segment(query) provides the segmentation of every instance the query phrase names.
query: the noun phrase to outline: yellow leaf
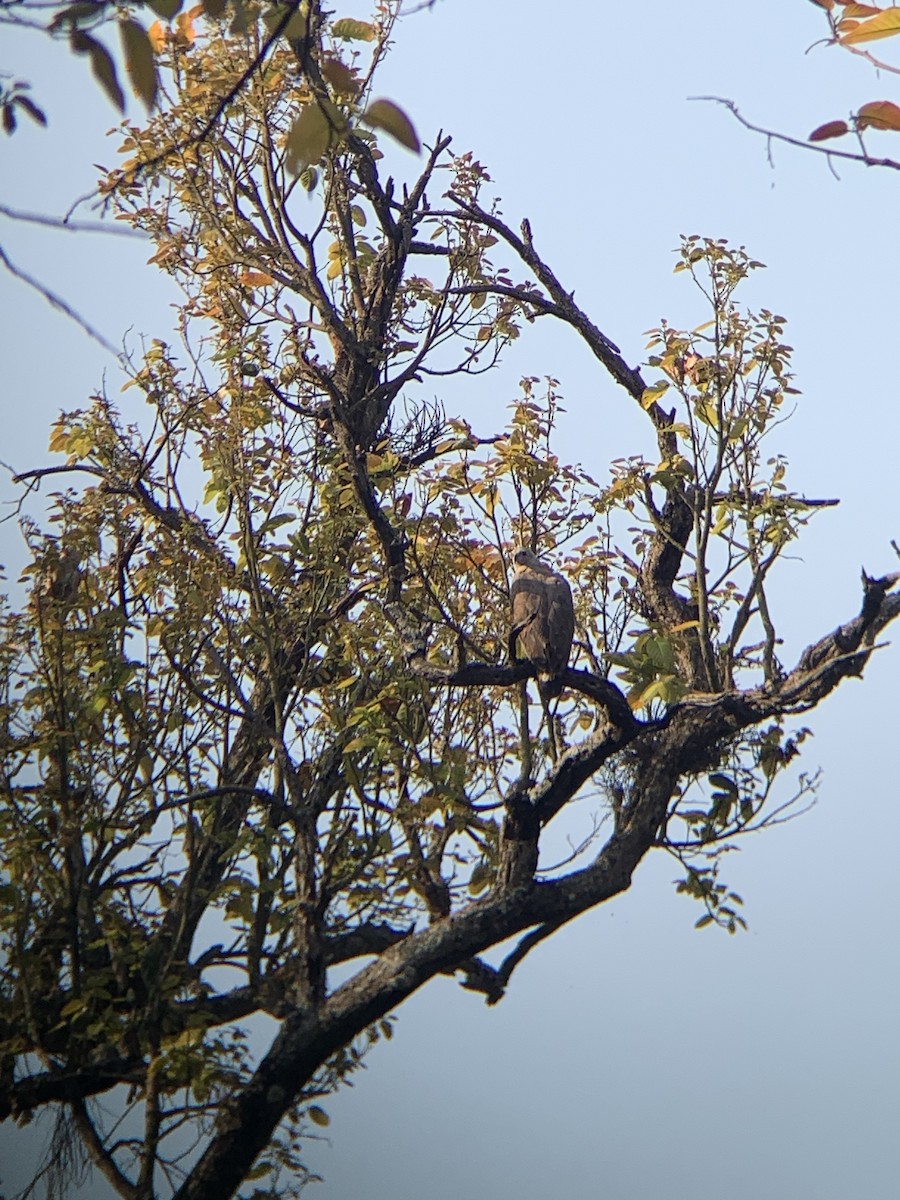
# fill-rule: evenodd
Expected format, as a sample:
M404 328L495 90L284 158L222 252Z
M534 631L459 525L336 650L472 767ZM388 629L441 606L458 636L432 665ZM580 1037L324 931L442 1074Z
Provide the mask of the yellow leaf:
M420 151L420 142L413 126L406 114L392 101L385 99L380 99L371 103L361 119L375 127L383 129L403 145L415 153Z
M148 110L152 109L157 94L157 76L152 44L145 29L137 22L129 18L119 20L119 28L127 70L134 92L143 102Z
M870 126L877 129L890 130L900 130L900 107L890 101L879 101L868 103L862 106L857 115L858 128L863 129Z
M331 36L344 40L350 40L373 41L376 36L376 31L374 26L367 22L350 18L344 18L335 21L331 28Z
M68 446L69 432L67 428L60 424L55 424L52 428L48 448L49 452L65 452Z
M839 32L839 41L845 45L850 45L891 36L900 33L900 9L892 8L883 11L868 20L856 24L845 32Z

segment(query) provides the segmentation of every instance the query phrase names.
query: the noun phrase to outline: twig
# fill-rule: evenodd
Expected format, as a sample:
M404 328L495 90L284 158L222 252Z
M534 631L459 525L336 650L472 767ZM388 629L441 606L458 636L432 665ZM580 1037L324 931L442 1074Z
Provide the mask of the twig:
M0 245L0 261L13 276L36 291L53 307L75 322L83 331L109 353L124 367L125 363L123 355L113 347L111 343L82 317L63 299L40 282L13 264L2 247Z
M43 226L63 231L85 233L101 233L146 241L147 235L136 229L101 221L69 221L63 217L57 217L14 209L0 202L0 214L10 219Z
M751 131L761 134L771 140L775 140L807 150L826 155L830 158L838 158L871 166L877 166L900 170L900 162L888 158L876 159L868 155L836 150L830 147L796 138L755 125L742 115L734 102L726 98L714 96L692 96L688 100L712 102L722 105L728 109L741 125Z

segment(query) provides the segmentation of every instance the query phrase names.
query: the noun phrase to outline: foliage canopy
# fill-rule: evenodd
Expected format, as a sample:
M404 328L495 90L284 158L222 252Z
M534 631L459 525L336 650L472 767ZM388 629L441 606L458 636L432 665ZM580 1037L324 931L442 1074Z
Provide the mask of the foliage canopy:
M641 858L657 847L682 863L681 889L702 903L701 923L738 928L740 902L718 875L720 852L811 789L805 776L778 802L772 789L806 736L792 721L864 667L878 634L900 611L892 576L865 580L861 612L784 665L768 585L786 548L825 502L792 493L773 438L794 393L782 316L742 309L736 293L757 262L721 241L686 238L676 269L703 291L710 318L698 328L651 330L646 378L591 321L540 255L527 220L517 232L501 216L483 166L438 135L407 185L385 176L380 139L418 145L410 120L394 102L373 100L373 83L397 14L386 2L366 24L331 18L312 3L251 73L272 28L252 10L245 28L170 22L154 40L162 108L144 125L123 126L123 162L101 185L112 210L154 240L153 262L183 287L176 340L148 344L120 401L103 392L57 420L49 447L66 461L21 475L28 488L71 474L73 487L53 495L49 523L22 520L31 556L26 603L3 610L0 937L0 1115L25 1120L44 1105L59 1105L58 1144L81 1149L125 1199L222 1200L250 1179L279 1192L304 1180L299 1139L306 1124L328 1120L318 1102L349 1073L404 999L441 972L497 1002L524 955L565 922L626 889ZM493 369L505 348L539 318L566 324L647 422L647 451L614 459L608 483L556 455L560 383L527 376L501 432L447 411L433 391ZM508 622L509 566L518 543L557 557L577 597L577 655L549 712L534 706L531 664L517 660ZM560 864L541 846L560 825L575 838L576 851ZM482 954L517 934L520 942L497 966ZM109 1093L127 1115L112 1124L95 1100Z

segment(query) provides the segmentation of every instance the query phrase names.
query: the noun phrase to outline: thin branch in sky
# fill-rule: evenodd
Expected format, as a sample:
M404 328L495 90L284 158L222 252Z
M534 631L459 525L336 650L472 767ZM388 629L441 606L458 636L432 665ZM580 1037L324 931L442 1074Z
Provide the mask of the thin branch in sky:
M687 97L690 100L712 102L719 104L727 108L739 123L749 130L761 134L770 141L779 141L806 150L826 155L830 161L836 158L857 162L869 166L877 166L900 170L900 161L888 158L874 158L866 154L837 150L829 146L814 143L756 125L743 116L734 101L721 97L709 95Z
M69 221L61 217L15 209L0 202L0 215L10 219L71 232L98 233L148 240L146 235L139 231L126 226L116 225L102 221Z
M0 244L0 262L15 277L38 292L50 305L72 320L90 337L121 363L123 361L121 353L114 348L111 343L77 312L62 298L48 288L38 280L14 265Z

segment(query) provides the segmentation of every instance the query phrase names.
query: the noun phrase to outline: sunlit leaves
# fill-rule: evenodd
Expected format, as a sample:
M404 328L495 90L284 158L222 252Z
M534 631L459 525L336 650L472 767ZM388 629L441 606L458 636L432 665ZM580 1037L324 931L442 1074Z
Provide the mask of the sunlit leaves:
M839 39L843 45L856 45L869 41L889 37L900 33L900 9L892 8L880 11L870 8L869 11L874 11L878 14L860 22L843 19L839 27Z

